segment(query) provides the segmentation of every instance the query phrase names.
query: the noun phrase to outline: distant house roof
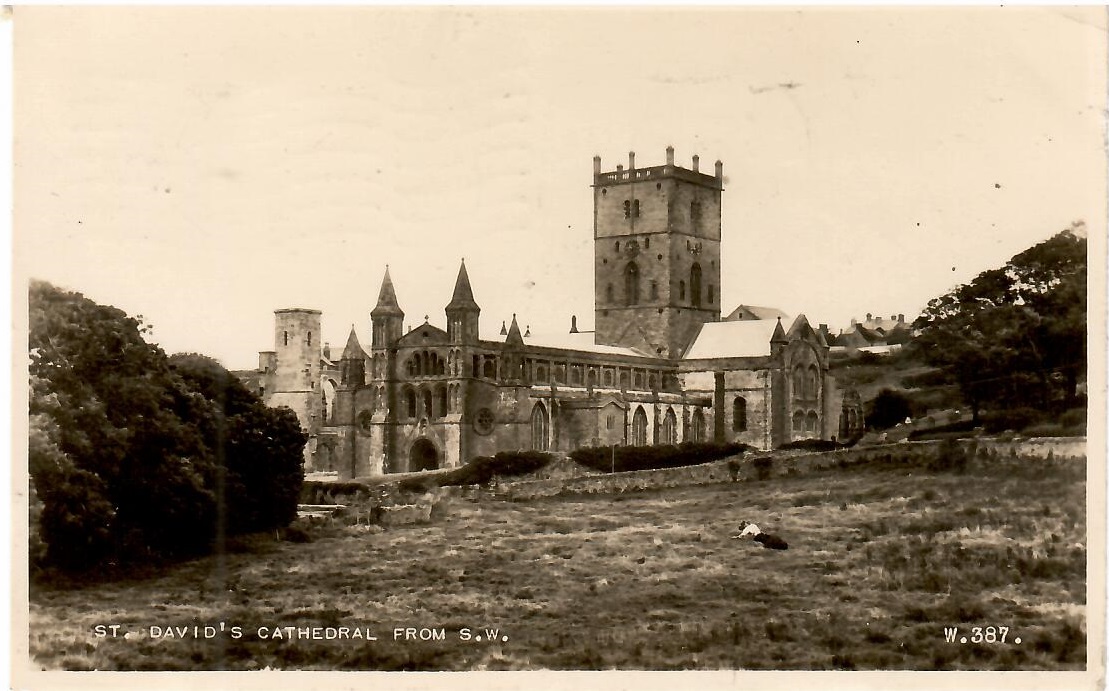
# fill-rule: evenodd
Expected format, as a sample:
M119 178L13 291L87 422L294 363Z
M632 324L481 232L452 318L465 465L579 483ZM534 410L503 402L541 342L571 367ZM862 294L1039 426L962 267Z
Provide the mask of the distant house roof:
M727 316L722 319L722 321L772 320L774 320L780 317L784 320L788 320L788 315L783 311L777 308L745 305L739 305Z
M770 341L779 322L775 319L766 319L713 322L705 323L693 343L684 356L683 360L713 359L718 358L764 356L770 355Z

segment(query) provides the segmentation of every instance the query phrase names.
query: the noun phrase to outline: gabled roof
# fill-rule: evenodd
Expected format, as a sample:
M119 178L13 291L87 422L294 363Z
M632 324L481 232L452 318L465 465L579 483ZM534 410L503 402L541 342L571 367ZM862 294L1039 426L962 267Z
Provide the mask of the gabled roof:
M723 321L757 320L782 318L786 319L789 315L778 308L746 305L739 305L727 316L722 319Z
M448 343L448 334L444 330L425 322L425 323L413 329L398 340L398 345L404 345L406 346L428 344L426 345Z
M601 345L594 343L594 334L590 332L582 332L570 333L566 332L550 333L533 333L529 336L524 338L523 343L528 346L560 349L608 355L617 355L642 358L646 357L657 358L657 356L641 352L631 348L617 346Z
M770 355L770 343L776 328L781 329L777 320L741 320L737 321L709 322L704 324L695 340L682 359L687 360L766 356Z
M371 312L371 317L386 316L398 316L403 317L404 313L399 306L389 272L387 265L379 293L377 304Z

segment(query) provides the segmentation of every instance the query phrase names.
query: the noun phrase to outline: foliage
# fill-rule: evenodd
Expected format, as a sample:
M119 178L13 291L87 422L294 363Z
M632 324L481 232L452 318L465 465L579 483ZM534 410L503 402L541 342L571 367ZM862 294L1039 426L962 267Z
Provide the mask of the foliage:
M886 388L881 390L874 400L870 402L869 409L866 419L867 428L875 429L886 429L894 426L912 415L913 409L912 401L902 392Z
M212 407L213 414L206 418L205 438L209 448L214 450L223 470L221 493L226 499L226 530L229 535L284 526L294 519L304 476L302 449L307 439L295 414L287 408L268 408L234 376L213 359L198 354L176 354L169 359L172 366L189 388L204 397Z
M850 444L837 442L833 440L815 439L803 439L782 444L777 447L780 450L797 450L820 451L830 451L850 446Z
M584 447L570 453L571 460L590 468L604 472L621 472L676 467L700 464L743 453L751 447L738 443L727 443L723 444L686 442L675 446L671 445L649 446Z
M1005 266L980 273L973 281L931 301L916 324L922 334L911 346L924 360L951 373L976 418L981 408L1030 407L1046 410L1060 410L1074 405L1079 377L1086 369L1086 299L1087 243L1080 223L1013 257Z
M183 557L209 550L217 531L217 512L225 459L220 433L238 433L238 428L228 430L225 413L174 369L162 349L145 342L142 322L113 307L100 305L84 297L36 280L29 289L30 410L29 467L36 492L42 501L40 524L47 562L68 569L82 569L104 561L125 562L154 557ZM303 444L303 437L267 429L272 444ZM228 480L242 476L236 469L227 476Z

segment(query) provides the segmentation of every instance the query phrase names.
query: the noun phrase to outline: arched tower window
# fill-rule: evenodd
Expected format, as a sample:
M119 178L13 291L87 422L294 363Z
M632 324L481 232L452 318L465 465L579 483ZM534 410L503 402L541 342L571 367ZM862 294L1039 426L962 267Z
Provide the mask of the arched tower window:
M636 199L632 203L632 217L637 219L640 215L640 200Z
M690 273L690 280L691 302L694 307L700 307L701 303L701 289L702 271L699 263L695 262L692 266Z
M746 431L747 427L747 406L745 398L738 396L733 400L733 418L732 425L733 431L738 432Z
M631 441L633 446L645 446L647 443L647 416L642 406L638 406L633 414L632 427L632 437Z
M417 405L415 391L411 388L406 386L405 393L406 412L408 418L415 418L417 414Z
M814 364L809 367L807 380L808 388L808 398L815 399L818 397L819 387L819 377L818 370Z
M793 394L795 398L805 398L805 374L804 370L800 365L794 368L792 376Z
M625 303L628 305L638 304L640 300L639 285L639 279L640 279L638 266L634 262L630 262L625 269Z
M548 437L549 423L547 412L542 403L536 403L532 413L531 422L532 449L538 451L547 451L549 447L549 441Z
M422 415L432 419L433 415L433 410L432 406L433 402L432 393L429 389L423 389L422 394Z
M283 345L287 346L288 344L288 331L284 331L283 334Z
M446 387L440 385L437 389L436 393L437 401L436 418L442 418L449 412L448 403L448 395Z
M660 442L663 444L671 445L675 444L677 440L677 436L676 432L677 426L676 416L672 408L668 408L664 417L661 437Z
M817 432L818 424L818 417L815 411L811 411L806 415L805 431L810 434L814 434Z

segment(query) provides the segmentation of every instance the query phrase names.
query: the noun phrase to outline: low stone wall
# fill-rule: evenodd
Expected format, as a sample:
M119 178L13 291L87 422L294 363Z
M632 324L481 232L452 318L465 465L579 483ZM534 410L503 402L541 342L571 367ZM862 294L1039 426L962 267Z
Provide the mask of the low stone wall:
M760 480L808 473L830 468L879 462L922 464L934 459L944 441L922 441L852 448L826 452L777 452L737 456L709 463L685 467L508 483L500 485L500 495L511 500L526 500L561 495L617 493L691 485ZM961 447L976 454L976 458L990 462L1012 459L1024 462L1053 458L1060 461L1086 458L1086 438L1040 438L1028 440L965 439L957 441Z

